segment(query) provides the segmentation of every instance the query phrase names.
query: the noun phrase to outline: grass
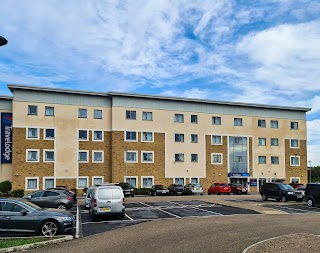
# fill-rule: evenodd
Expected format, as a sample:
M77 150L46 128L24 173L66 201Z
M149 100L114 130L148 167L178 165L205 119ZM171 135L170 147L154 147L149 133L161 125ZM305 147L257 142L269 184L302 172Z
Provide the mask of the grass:
M41 238L15 238L1 239L0 242L0 249L1 249L18 246L28 244L40 242L49 240L54 239L58 239L55 237L43 237Z

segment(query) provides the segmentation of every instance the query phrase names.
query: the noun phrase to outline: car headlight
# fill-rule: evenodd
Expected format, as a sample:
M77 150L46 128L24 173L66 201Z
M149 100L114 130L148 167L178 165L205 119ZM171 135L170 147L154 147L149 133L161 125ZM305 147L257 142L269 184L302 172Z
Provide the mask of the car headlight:
M59 218L63 221L71 221L74 219L72 217L64 216Z
M290 195L294 194L294 192L288 192L289 196Z

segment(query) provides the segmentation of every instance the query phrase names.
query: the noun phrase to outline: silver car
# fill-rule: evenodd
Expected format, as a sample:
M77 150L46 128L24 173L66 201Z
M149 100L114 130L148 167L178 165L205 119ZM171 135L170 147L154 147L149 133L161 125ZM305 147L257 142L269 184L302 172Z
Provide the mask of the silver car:
M120 186L110 185L112 184L108 185L95 186L92 192L89 207L89 212L92 216L94 221L99 216L118 216L122 220L125 216L125 211L124 196L122 188Z
M89 187L87 190L87 192L85 198L85 209L89 209L90 200L92 196L92 192L94 188L95 187Z

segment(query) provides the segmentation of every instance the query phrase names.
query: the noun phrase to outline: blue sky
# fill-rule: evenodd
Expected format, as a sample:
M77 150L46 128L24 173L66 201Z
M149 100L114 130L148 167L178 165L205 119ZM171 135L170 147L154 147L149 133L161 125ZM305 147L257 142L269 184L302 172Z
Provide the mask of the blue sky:
M65 2L36 0L30 1L2 0L0 11L0 34L8 39L9 43L0 48L0 95L11 95L6 87L7 83L100 91L118 91L186 97L304 107L311 107L312 111L307 114L308 122L308 159L314 165L320 165L320 39L320 1L305 0L236 1L194 0L190 1L166 0L141 0L129 1L121 0L99 1L70 0Z

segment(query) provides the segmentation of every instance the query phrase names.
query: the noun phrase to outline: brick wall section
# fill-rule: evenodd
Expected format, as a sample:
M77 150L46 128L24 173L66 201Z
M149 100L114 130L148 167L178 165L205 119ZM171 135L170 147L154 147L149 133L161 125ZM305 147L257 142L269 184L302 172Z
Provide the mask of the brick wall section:
M56 179L56 186L66 186L70 189L68 190L75 189L77 188L77 180L75 179ZM79 189L78 192L79 194Z
M79 176L89 176L89 187L92 183L92 176L104 176L104 182L111 182L112 178L111 177L111 161L112 139L112 133L105 131L104 134L104 141L102 142L92 141L92 131L89 131L89 141L79 141L79 150L88 150L88 163L79 163ZM104 150L104 163L92 163L92 150Z
M124 156L125 150L134 150L138 151L138 163L127 163L127 176L138 176L138 186L141 187L141 176L154 176L155 184L162 184L168 186L172 183L172 179L165 178L165 133L154 133L154 142L141 142L141 132L138 133L138 142L124 142L124 131L113 131L112 134L112 182L122 182L126 173L126 166ZM141 151L154 151L154 163L141 163Z
M306 140L300 140L300 148L290 148L290 140L286 138L285 143L285 155L286 175L286 179L285 183L290 183L290 177L300 177L300 182L306 185L308 183L307 162L307 153ZM300 166L290 166L290 156L294 156L296 153L298 157L299 155L300 157Z
M200 179L204 191L207 191L211 184L215 182L228 182L228 163L227 136L223 136L223 145L211 145L211 135L206 135L206 178L202 179ZM222 153L222 158L223 162L220 166L220 164L211 164L211 153Z
M39 177L39 189L43 189L43 176L54 176L54 163L43 163L43 149L54 149L54 140L43 140L43 128L39 132L40 136L39 140L26 140L26 128L13 128L13 152L12 159L13 157L12 166L12 189L25 189L25 177ZM39 149L39 162L26 162L26 149ZM17 174L21 176L14 176Z

